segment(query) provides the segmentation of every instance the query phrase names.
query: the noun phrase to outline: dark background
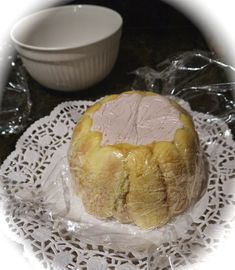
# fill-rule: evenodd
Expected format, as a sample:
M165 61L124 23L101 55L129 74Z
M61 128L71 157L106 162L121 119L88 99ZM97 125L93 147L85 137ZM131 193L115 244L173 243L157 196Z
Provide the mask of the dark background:
M165 3L157 0L140 1L128 0L125 1L117 0L112 1L105 0L101 1L73 1L65 3L67 4L94 4L109 7L120 13L123 18L123 32L120 45L119 55L115 66L110 74L103 81L91 88L86 90L73 93L59 92L48 89L40 85L29 76L29 85L32 104L32 110L26 126L24 130L18 134L5 136L0 136L0 165L14 148L17 140L26 128L36 120L49 114L55 106L62 102L70 100L94 100L108 94L119 93L125 90L129 90L133 82L134 77L130 73L139 67L144 66L154 67L163 60L172 55L189 50L208 50L208 46L205 38L193 24L181 13Z
M196 30L195 26L192 24L188 18L177 10L170 6L164 2L159 0L152 0L144 1L128 0L124 1L122 0L103 0L81 1L67 1L67 4L88 4L101 5L115 10L122 15L124 21L124 25L125 29L137 27L138 28L159 28L154 30L159 31L161 27L161 29L182 27L189 28Z

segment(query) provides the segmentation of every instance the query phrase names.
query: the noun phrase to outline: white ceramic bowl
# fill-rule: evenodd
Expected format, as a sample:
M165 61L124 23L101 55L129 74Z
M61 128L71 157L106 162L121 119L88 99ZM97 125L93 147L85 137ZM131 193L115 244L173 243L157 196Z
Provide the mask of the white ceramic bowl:
M118 53L121 34L122 22L122 18L117 12L105 7L90 5L70 5L46 9L23 18L14 25L11 31L11 37L15 45L16 49L19 53L26 68L33 78L46 87L58 90L67 91L73 91L85 89L97 83L106 77L114 66Z

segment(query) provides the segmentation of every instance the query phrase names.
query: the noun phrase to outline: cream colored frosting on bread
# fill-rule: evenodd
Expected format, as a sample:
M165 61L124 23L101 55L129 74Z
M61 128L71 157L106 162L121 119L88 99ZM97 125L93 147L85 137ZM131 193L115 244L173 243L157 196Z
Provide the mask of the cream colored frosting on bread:
M114 218L123 223L133 223L143 229L155 228L164 225L173 217L185 211L193 200L200 194L202 179L200 174L199 155L200 150L198 136L195 130L193 122L189 114L173 100L166 100L155 93L140 91L132 91L117 95L107 96L89 108L84 114L74 129L69 150L69 161L72 177L76 187L76 193L80 197L87 212L96 217L102 219ZM141 116L151 120L145 131L149 129L154 128L140 137L132 130L134 121L128 121L127 115L136 117L141 106L131 106L127 101L137 99L152 104L150 100L163 100L162 105L164 109L157 112L168 121L164 122L168 137L161 133L156 115L152 119L151 115L155 113L157 105L151 106L141 108ZM104 116L110 113L107 108L111 108L111 112L116 111L114 116L119 118L116 130L112 126L111 134L105 135L103 122L107 123L110 116ZM128 131L121 140L117 140L120 129L120 125ZM120 104L120 99L122 106L114 110L110 104ZM169 111L175 112L174 118L169 117ZM129 128L129 123L133 124ZM168 126L172 127L168 131Z
M108 145L120 143L125 143L137 145L142 145L151 143L154 141L173 141L176 130L183 127L183 125L179 118L180 114L178 110L173 106L171 104L168 99L160 95L150 96L146 96L137 93L133 94L122 94L116 99L102 105L92 116L92 123L91 131L97 131L102 133L102 145Z

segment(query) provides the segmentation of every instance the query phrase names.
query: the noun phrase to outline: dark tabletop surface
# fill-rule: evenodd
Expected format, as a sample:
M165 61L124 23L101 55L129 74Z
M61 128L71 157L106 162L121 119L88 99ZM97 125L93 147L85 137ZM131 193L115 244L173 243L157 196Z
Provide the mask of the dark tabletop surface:
M94 100L107 94L118 93L125 90L129 90L133 82L133 76L129 73L137 68L143 66L147 66L154 67L155 65L171 55L180 52L197 49L204 50L208 50L208 46L204 37L192 23L178 11L160 1L86 1L86 3L98 4L110 7L118 11L123 17L124 22L119 54L116 64L109 76L100 83L89 89L72 93L66 93L54 91L46 88L40 85L30 77L29 80L29 85L32 104L32 110L28 122L28 126L38 119L49 114L54 107L62 102L72 100ZM0 136L0 165L14 148L17 140L23 132L23 130L20 134L4 136ZM81 1L74 1L69 4L77 4Z

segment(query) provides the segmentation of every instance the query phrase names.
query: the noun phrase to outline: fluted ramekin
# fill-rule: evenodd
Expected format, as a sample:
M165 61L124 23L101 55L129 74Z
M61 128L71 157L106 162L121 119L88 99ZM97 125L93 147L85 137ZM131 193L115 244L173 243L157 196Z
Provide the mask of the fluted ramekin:
M64 91L75 91L84 89L92 86L104 79L111 71L116 61L118 53L122 27L122 18L118 13L111 9L99 6L89 5L70 5L59 7L51 8L35 13L23 18L14 25L11 31L11 37L17 49L27 70L32 77L41 84L52 89Z

